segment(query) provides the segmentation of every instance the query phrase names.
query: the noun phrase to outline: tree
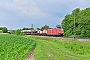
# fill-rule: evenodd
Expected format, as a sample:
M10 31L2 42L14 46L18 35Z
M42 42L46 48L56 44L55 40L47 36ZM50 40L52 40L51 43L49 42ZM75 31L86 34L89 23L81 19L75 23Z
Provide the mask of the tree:
M21 29L19 29L15 31L15 34L18 35L24 35L21 31Z
M29 28L29 30L34 30L34 28Z
M56 25L57 28L61 28L61 25Z
M8 31L9 30L5 27L1 27L0 30L2 30L3 33L7 33Z
M46 25L42 27L41 30L46 30L50 28L48 27L50 26Z
M21 30L34 30L34 28L25 28L25 27Z
M21 30L29 30L29 28L25 28L25 27Z
M40 28L36 28L38 30L42 30Z
M63 29L64 29L65 34L63 35L68 36L73 36L74 33L76 33L76 35L77 37L90 38L90 8L87 8L83 10L80 10L79 8L75 8L77 9L73 10L71 14L67 14L63 20L61 24ZM75 19L75 26L76 32L74 32L73 33L74 27L74 17Z

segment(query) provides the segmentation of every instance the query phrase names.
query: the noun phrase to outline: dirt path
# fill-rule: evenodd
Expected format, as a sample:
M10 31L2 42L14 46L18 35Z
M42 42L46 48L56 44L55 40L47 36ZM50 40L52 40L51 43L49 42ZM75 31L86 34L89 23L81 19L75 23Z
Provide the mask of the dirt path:
M34 49L33 49L24 60L35 60L34 53Z

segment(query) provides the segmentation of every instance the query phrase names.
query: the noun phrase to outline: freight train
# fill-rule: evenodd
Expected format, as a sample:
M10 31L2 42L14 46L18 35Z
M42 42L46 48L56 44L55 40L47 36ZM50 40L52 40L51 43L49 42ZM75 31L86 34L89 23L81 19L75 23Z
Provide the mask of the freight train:
M21 32L25 34L26 35L36 35L49 36L64 36L64 30L61 28L51 28L53 29L41 30L22 30Z

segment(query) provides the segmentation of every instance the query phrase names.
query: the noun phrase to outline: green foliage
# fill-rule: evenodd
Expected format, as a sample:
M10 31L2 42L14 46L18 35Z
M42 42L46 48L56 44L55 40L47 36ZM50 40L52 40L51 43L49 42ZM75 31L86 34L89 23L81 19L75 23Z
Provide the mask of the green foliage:
M34 40L32 39L30 39L18 36L14 35L4 34L0 34L0 60L23 60L30 52L35 46L36 44Z
M0 30L2 30L3 33L7 33L8 31L9 30L5 27L1 27Z
M37 28L37 30L42 30L39 28Z
M0 33L3 33L2 29L1 31L0 29Z
M64 28L65 36L70 36L75 35L72 33L76 33L76 36L79 37L86 38L90 38L90 22L89 24L90 20L90 8L87 8L83 10L80 10L79 8L75 8L77 9L73 10L71 14L66 15L62 22L62 28ZM75 23L76 27L75 25L76 32L74 32L74 15L75 17ZM69 34L69 32L70 32L70 33Z
M50 28L48 27L50 26L46 25L42 27L41 30L46 30Z
M25 27L21 30L34 30L34 28L25 28Z
M15 31L16 36L17 35L20 35L21 33L21 29L20 31L19 29Z
M16 29L14 34L19 35L24 35L21 31L19 28L17 31Z
M34 30L34 28L29 28L29 30Z
M55 27L60 28L61 28L61 25L58 25Z
M72 35L72 32L69 30L65 32L65 36L69 37L70 36Z
M25 27L21 30L29 30L29 28L25 28Z

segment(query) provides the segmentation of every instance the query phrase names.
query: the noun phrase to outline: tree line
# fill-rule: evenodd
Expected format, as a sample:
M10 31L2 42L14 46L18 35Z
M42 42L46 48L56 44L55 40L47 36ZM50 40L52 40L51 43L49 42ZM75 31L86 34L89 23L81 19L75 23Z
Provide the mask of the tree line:
M34 28L29 28L25 27L21 29L18 29L12 32L14 34L18 35L22 35L24 34L20 31L23 30L35 30ZM45 25L40 28L36 28L36 30L46 30L51 28L49 27L51 26ZM61 28L61 25L58 25L55 27L60 28Z
M40 30L48 29L51 28L47 25L44 25L44 26L40 28L36 28L36 30ZM24 28L21 29L23 30L35 30L34 28L28 28L24 27Z
M67 14L63 20L61 24L63 29L64 29L64 33L65 31L64 35L68 37L73 37L75 33L76 37L86 38L90 38L90 8L87 8L83 10L80 10L80 8L75 8L77 9L73 10L71 14ZM75 23L75 27L74 26L74 22ZM75 29L75 30L74 32L74 27ZM75 22L74 21L75 19Z
M50 28L50 26L49 25L45 25L40 28L36 28L36 30L42 30L46 30ZM23 30L35 30L34 28L28 28L24 27L24 28L21 29ZM61 28L61 25L57 24L59 25L56 25L57 28Z

